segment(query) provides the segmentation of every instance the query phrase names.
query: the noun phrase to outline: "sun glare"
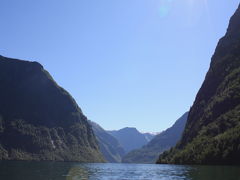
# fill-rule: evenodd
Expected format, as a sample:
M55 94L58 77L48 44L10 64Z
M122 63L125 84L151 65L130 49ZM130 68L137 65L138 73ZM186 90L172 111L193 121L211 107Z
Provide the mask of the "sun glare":
M159 14L160 12L160 17L166 17L169 13L171 8L172 2L175 0L161 0L160 3Z

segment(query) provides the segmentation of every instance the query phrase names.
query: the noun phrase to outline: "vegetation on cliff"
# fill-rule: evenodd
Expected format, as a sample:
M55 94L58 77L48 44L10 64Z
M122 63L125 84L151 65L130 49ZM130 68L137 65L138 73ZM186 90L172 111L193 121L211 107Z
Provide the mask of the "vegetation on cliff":
M100 152L93 132L81 110L69 93L59 86L57 84L46 70L38 63L12 59L0 56L0 132L0 160L46 160L69 161L92 162L102 162L103 158Z
M191 109L183 136L179 144L174 148L169 151L162 154L157 163L195 164L240 164L240 6L230 21L229 27L226 34L219 42L214 55L213 55L210 67L202 86L197 95L194 103Z

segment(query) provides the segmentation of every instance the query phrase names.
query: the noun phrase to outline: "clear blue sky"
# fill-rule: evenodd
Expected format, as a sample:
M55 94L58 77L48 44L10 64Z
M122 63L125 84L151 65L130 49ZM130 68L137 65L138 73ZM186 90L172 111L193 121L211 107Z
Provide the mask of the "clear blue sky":
M142 131L160 131L166 129L192 105L196 94L202 83L209 66L211 58L219 38L225 34L229 19L239 4L239 0L41 0L37 1L29 0L0 0L0 9L0 54L5 56L29 60L39 61L52 75L58 83L72 94L87 117L96 122L106 129L119 129L123 127L136 127Z

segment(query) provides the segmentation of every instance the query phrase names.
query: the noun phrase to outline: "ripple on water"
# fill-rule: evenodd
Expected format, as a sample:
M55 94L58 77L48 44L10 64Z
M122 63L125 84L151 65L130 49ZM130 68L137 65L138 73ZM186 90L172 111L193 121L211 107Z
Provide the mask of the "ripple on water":
M102 163L96 164L72 163L62 162L32 162L0 161L0 179L7 180L240 180L240 167L235 166L186 166L166 165L144 164L114 164L108 163L100 164Z

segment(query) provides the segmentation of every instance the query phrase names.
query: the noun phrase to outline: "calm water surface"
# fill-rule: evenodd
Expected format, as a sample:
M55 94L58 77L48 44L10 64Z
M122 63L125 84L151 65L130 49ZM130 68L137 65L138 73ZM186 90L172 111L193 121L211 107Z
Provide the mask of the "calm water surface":
M113 164L109 163L99 164L86 164L78 163L56 162L26 162L4 161L0 161L0 180L240 180L240 167L222 166L183 166L167 165L133 164Z

